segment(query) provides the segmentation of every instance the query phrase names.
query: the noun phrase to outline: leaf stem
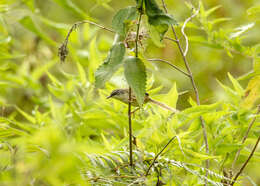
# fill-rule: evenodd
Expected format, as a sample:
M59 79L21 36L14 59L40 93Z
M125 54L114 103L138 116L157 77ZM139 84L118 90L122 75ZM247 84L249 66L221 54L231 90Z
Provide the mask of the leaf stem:
M67 35L61 46L59 48L58 54L60 58L61 62L64 62L68 54L68 51L67 46L69 38L71 34L79 25L87 23L91 24L108 31L113 33L117 33L115 31L111 29L104 26L98 24L94 22L88 20L85 20L81 21L74 23L67 34Z
M129 89L128 106L128 113L129 129L129 156L130 166L133 166L133 158L132 139L132 116L131 107L132 95L131 88L129 85ZM138 19L136 35L135 44L135 56L138 57L138 43L140 27L141 20L142 16L143 8L143 0L142 0L141 4L139 17Z
M260 112L260 105L258 105L257 110L258 108L256 115L250 123L246 132L242 140L242 143L243 145L246 140L248 136L249 132L251 129L256 120L257 116ZM242 149L240 148L237 152L234 160L232 164L232 169L234 169L236 162L240 154L240 152Z
M154 164L157 159L160 155L167 147L176 137L177 136L175 136L171 138L168 142L158 154L154 157L153 161L148 168L146 172L145 176L148 176L149 172L151 168Z
M135 56L138 57L138 43L139 37L140 25L142 17L143 11L143 0L142 0L139 14L137 26L136 36L135 43Z
M186 72L181 69L175 65L171 63L168 61L161 59L146 59L149 61L157 61L162 62L169 65L178 71L189 77L191 76Z
M243 165L239 171L236 175L231 184L230 183L231 186L234 185L234 184L239 176L242 172L252 157L257 147L260 140L260 134L255 145L250 154L248 158Z
M128 103L128 113L129 129L129 156L130 166L133 166L133 156L132 141L132 123L131 114L132 116L131 109L131 99L132 97L131 92L132 94L131 89L131 88L129 85L129 96L128 100L129 98Z
M175 38L177 46L178 46L180 52L183 59L184 63L189 75L190 80L196 96L196 99L197 105L200 105L199 93L191 70L185 54L182 48L179 40L175 30L172 24L171 27L171 28ZM201 125L203 130L204 144L205 142L206 150L207 155L209 152L209 147L207 138L207 134L205 124L205 122L202 116L200 116ZM206 178L208 178L208 173L207 169L209 169L209 160L206 160ZM168 13L168 11L164 0L162 0L162 2L165 12ZM205 179L205 185L207 185L207 179Z

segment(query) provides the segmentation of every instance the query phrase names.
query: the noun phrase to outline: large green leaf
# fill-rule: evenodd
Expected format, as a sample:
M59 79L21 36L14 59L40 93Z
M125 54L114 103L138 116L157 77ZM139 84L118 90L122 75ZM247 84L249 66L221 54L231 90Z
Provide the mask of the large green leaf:
M150 31L152 34L152 36L156 36L157 35L157 38L158 38L158 35L160 36L160 40L161 40L168 29L168 26L172 24L177 24L176 20L173 19L173 17L163 12L158 6L155 0L145 0L145 8L146 6L145 12L148 17L148 21L151 26L152 24ZM158 39L157 39L155 41L155 37L153 37L153 41L158 45ZM156 34L155 35L155 31L159 33L157 34Z
M118 33L123 36L125 36L127 29L126 25L128 24L126 23L132 20L135 20L137 17L137 8L131 6L120 10L119 10L113 18L112 23L112 28Z
M145 67L143 63L139 58L133 57L129 57L124 61L125 65L125 77L129 85L133 90L134 94L135 94L139 105L142 105L144 101L145 94L146 88L146 72Z
M95 86L99 88L104 86L105 82L109 80L112 76L118 69L122 63L124 56L125 52L125 48L123 43L117 43L111 48L109 54L104 62L97 70L95 74Z
M155 0L145 0L146 12L145 10L147 17L148 15L148 20L151 25L160 25L164 24L168 25L173 24L177 24L176 20L173 19L173 17L163 12L158 6Z

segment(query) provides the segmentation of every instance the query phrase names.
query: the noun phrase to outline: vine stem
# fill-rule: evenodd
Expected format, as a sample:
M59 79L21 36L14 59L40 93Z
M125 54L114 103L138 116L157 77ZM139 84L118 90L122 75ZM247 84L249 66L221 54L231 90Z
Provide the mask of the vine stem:
M153 61L151 62L156 61L158 61L169 65L178 71L182 73L188 77L190 77L190 75L186 72L181 69L175 65L171 63L168 61L161 59L146 59L149 61Z
M198 89L195 82L192 72L185 54L181 46L179 39L173 26L172 24L171 27L171 28L175 38L176 43L180 52L186 68L188 72L191 83L195 93L196 99L197 106L198 105L200 105L200 102ZM206 150L207 155L209 152L209 147L207 138L207 134L205 124L205 122L202 116L200 116L201 125L203 130L204 144L205 142ZM209 169L209 160L206 160L206 178L208 178L208 173L207 169ZM163 7L166 13L168 13L168 12L165 1L163 0L162 1ZM205 185L207 185L207 179L205 179Z
M132 146L133 148L132 135L132 114L131 110L132 92L131 88L129 85L129 89L128 106L128 113L129 129L129 154L130 166L133 166L133 151ZM142 0L140 10L138 19L136 35L135 44L135 56L138 57L138 41L139 37L140 25L142 17L143 5L143 0Z
M249 162L253 155L257 147L260 140L260 134L259 136L254 147L251 152L248 158L240 169L239 171L234 178L231 184L229 185L233 186L239 176L243 171L246 166Z
M160 155L167 147L176 137L177 136L175 136L171 138L168 142L158 154L154 157L153 161L148 168L146 172L145 176L148 176L149 172L151 168L154 164L157 159Z
M87 23L94 25L107 31L114 33L116 33L115 31L111 29L104 26L98 24L94 22L88 20L85 20L81 21L74 23L68 32L65 39L62 44L59 48L58 54L60 58L61 62L64 62L67 56L69 51L68 50L67 46L68 44L69 38L71 34L79 25Z
M257 110L258 108L256 115L250 123L246 132L242 140L242 146L246 140L248 136L249 132L251 129L256 120L257 116L260 112L260 105L258 105ZM234 169L236 162L240 154L241 148L237 151L237 152L234 160L232 164L232 169Z
M131 111L131 96L132 98L131 92L131 88L129 85L129 96L128 100L129 98L128 102L129 100L128 105L128 113L129 129L129 156L130 166L133 166L133 156L132 141L132 121L131 114L132 116Z

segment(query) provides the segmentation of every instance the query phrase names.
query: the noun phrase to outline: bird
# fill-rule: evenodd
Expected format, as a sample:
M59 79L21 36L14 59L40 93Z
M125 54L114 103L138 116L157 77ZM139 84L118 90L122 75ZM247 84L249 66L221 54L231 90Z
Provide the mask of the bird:
M113 98L122 102L126 104L128 104L129 100L129 89L116 89L111 92L111 94L106 99ZM179 112L178 110L169 106L165 104L155 100L151 98L150 97L148 93L145 93L144 104L148 103L152 103L159 106L164 109L168 110L175 113ZM137 107L141 108L140 107L138 103L135 95L133 94L132 93L131 101L131 105Z

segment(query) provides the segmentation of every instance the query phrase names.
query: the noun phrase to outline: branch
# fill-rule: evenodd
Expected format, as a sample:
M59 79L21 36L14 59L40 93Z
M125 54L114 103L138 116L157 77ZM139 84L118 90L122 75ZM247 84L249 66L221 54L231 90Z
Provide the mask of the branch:
M257 147L260 140L260 136L259 136L255 145L250 154L248 158L239 171L236 175L231 184L231 186L235 183L237 179L244 169L252 157Z
M129 150L130 166L133 166L133 157L132 140L132 121L131 116L132 118L131 105L132 97L131 93L131 88L129 85L129 89L128 106L128 113L129 129ZM143 0L142 0L139 15L137 26L136 36L135 43L135 56L138 57L138 40L139 36L140 26L143 10Z
M181 69L175 65L171 63L168 61L161 59L146 59L149 61L157 61L162 62L169 65L178 71L189 77L191 76L186 72Z
M171 27L171 28L175 38L177 46L178 46L180 52L183 59L184 63L189 75L191 83L195 93L196 97L197 106L198 105L200 105L199 93L194 79L193 75L186 57L184 53L177 35L175 30L172 24ZM206 128L205 127L205 122L201 115L200 117L201 125L203 130L204 144L205 142L206 150L207 155L209 152L209 148L208 144ZM164 0L162 0L162 2L165 12L168 13L168 11L165 3ZM206 169L209 169L209 160L206 160ZM206 171L206 177L207 179L208 175L208 171ZM206 178L205 180L205 185L207 185L207 180Z
M167 147L176 137L175 135L174 137L169 140L169 141L158 154L154 157L153 161L148 168L146 172L145 176L148 176L149 172L151 168L152 167L159 156Z
M249 132L251 129L256 120L257 116L260 112L260 106L259 104L257 108L258 108L256 115L250 123L248 128L242 140L242 146L246 140L248 136ZM240 152L242 149L240 148L237 152L234 160L232 164L232 169L234 169L234 167L238 158L240 154Z
M176 40L171 38L166 36L166 37L163 38L169 40L171 41L176 42L178 41Z
M69 38L71 34L79 25L87 23L91 24L108 31L113 33L117 33L114 30L107 28L104 26L98 24L94 22L86 20L82 21L80 21L73 24L68 33L64 41L60 47L59 46L58 54L60 58L61 62L64 62L68 54L68 50L67 46Z
M185 28L187 23L198 14L200 9L200 4L199 6L195 13L185 20L185 21L181 29L181 33L182 33L185 39L186 44L184 54L185 57L187 54L189 45L188 38L184 31Z

